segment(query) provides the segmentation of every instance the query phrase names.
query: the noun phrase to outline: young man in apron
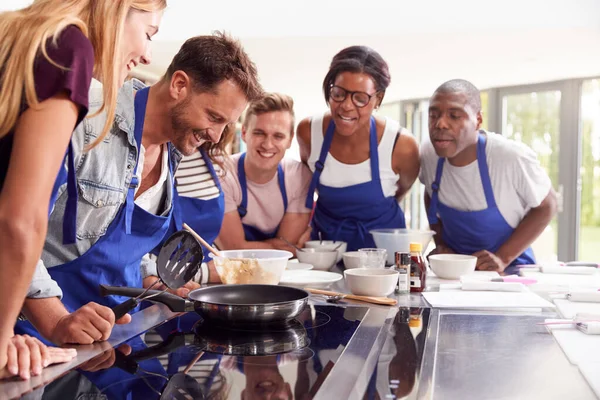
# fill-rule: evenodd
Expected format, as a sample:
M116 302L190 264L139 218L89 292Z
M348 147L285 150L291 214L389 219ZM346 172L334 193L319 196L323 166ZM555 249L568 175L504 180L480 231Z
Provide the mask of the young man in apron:
M290 148L294 131L294 120L293 101L291 97L276 93L268 93L263 98L251 103L245 115L242 131L242 138L247 146L247 152L233 156L226 173L222 178L222 185L225 196L225 213L222 230L217 242L222 249L279 249L295 252L282 238L295 245L307 227L311 210L304 205L310 179L310 171L301 163L291 159L284 159L286 150Z
M436 253L472 254L477 257L477 269L495 271L507 274L516 273L519 265L536 263L530 245L543 231L556 213L556 197L547 174L540 165L535 153L525 145L493 133L480 130L482 120L480 94L478 89L469 82L456 79L442 84L431 97L429 108L429 129L431 142L422 144L422 152L420 180L426 187L425 202L431 227L435 231Z
M86 145L93 140L104 123L105 113L84 121L74 133L76 175L79 189L77 243L63 247L61 226L67 195L61 193L50 218L48 233L42 258L50 276L62 288L62 302L57 296L26 299L24 313L40 333L27 321L18 323L16 331L44 337L55 343L87 343L108 338L115 321L111 308L125 299L115 296L101 297L98 284L139 287L154 279L156 265L144 256L163 241L171 222L178 214L173 212L174 172L182 156L192 154L205 142L218 142L225 127L238 119L249 101L259 96L262 91L258 82L256 69L238 42L222 34L192 38L185 42L161 80L149 88L135 80L128 82L120 92L116 115L116 123L107 138L92 151L85 152ZM29 293L44 292L44 281L34 281ZM99 107L92 93L90 107Z

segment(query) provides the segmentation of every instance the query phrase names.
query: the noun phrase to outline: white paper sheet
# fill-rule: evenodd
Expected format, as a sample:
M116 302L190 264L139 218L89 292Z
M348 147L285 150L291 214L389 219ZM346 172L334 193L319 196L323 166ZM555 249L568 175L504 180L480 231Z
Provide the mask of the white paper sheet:
M572 364L577 365L581 363L598 361L598 356L600 353L600 335L589 335L582 332L575 328L574 325L548 325L548 327L568 359Z
M564 299L555 299L554 302L557 307L559 312L561 316L567 319L573 319L577 313L596 314L600 315L600 303L594 303L572 302L568 300ZM600 360L600 354L599 356L599 362Z
M579 364L578 366L580 371L598 398L600 399L600 361L596 362L590 362L586 361Z
M499 278L500 276L497 272L493 271L473 271L473 272L463 276L460 278L478 281L490 281L494 278ZM459 279L454 280L442 279L438 277L430 270L427 277L427 287L435 287L446 284L458 284L462 281Z
M534 293L530 292L492 292L474 291L447 290L438 292L424 292L423 296L433 307L463 309L511 309L536 308L541 310L543 308L555 308L554 304L550 303Z

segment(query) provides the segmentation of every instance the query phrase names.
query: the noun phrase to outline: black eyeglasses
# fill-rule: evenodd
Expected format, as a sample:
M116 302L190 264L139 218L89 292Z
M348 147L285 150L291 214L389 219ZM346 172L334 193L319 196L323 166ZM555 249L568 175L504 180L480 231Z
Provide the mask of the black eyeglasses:
M364 92L358 91L349 91L341 87L332 84L330 87L330 99L336 102L343 102L347 98L348 94L350 94L352 102L356 107L361 108L366 106L370 102L371 98L375 96L378 92L378 91L370 95L370 94Z

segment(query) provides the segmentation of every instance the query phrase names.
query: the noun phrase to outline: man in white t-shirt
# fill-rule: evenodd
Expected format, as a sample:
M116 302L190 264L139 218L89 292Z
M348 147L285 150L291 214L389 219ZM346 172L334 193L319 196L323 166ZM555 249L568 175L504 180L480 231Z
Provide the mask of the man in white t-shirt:
M541 166L535 153L527 146L496 134L480 130L482 122L480 94L478 89L468 81L456 79L444 83L434 93L430 100L429 113L430 142L422 144L420 180L426 187L425 203L431 228L436 231L436 253L448 253L471 254L477 257L477 270L492 270L509 274L517 271L518 265L536 263L530 245L542 232L556 213L556 197L547 174Z
M294 252L294 248L290 246L284 240L302 246L301 239L307 229L311 210L304 205L308 190L311 174L305 165L297 161L284 158L286 151L290 148L294 131L294 122L293 101L291 97L275 93L268 93L261 99L251 103L246 112L242 129L242 138L246 143L248 152L234 155L227 163L225 176L221 178L221 184L225 199L225 213L217 244L222 249L274 248Z

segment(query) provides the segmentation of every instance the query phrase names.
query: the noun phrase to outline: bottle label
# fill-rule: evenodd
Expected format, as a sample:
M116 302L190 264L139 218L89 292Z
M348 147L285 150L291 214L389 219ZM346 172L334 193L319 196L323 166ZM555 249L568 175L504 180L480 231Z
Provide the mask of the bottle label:
M411 277L410 284L411 287L420 288L421 286L421 281L419 277L413 277L415 276Z
M402 291L402 290L406 291L408 288L409 287L408 276L407 274L400 274L399 277L398 285L398 289Z

